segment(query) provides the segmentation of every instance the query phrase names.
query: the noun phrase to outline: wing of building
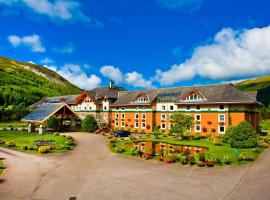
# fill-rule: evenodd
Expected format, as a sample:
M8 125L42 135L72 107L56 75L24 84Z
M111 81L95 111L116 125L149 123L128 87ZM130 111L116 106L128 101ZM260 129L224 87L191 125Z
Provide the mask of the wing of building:
M259 108L261 105L256 98L256 93L247 93L238 89L231 84L226 84L199 86L180 87L148 90L126 91L124 88L116 87L111 81L109 87L100 87L90 91L86 91L81 94L68 96L54 97L47 98L31 106L33 109L45 103L56 102L64 102L69 105L74 112L83 119L87 115L93 115L100 124L107 124L115 128L124 129L141 132L151 132L154 126L158 126L165 131L168 131L172 125L170 122L170 117L172 113L177 112L192 116L194 120L193 126L189 130L190 133L195 133L206 134L210 133L214 135L223 134L230 125L234 126L245 120L251 123L256 130L259 130Z

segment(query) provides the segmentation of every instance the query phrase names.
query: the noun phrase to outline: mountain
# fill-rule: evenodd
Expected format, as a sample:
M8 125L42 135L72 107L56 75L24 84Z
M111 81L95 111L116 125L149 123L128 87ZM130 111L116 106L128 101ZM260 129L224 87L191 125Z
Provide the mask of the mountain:
M15 60L3 57L0 57L0 106L6 107L10 105L16 106L22 103L26 106L30 105L36 102L45 97L52 96L62 95L77 94L81 92L81 89L74 85L69 82L55 72L45 67L34 64L16 61Z
M266 105L268 105L270 102L270 76L265 76L257 78L256 78L243 81L235 84L235 86L242 90L247 91L258 91L258 98L260 102Z

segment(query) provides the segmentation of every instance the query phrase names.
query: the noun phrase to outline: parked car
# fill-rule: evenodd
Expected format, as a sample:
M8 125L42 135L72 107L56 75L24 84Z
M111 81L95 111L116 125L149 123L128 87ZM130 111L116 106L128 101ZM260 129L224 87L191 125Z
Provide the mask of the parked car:
M128 131L119 131L112 134L112 135L116 137L127 137L132 134Z

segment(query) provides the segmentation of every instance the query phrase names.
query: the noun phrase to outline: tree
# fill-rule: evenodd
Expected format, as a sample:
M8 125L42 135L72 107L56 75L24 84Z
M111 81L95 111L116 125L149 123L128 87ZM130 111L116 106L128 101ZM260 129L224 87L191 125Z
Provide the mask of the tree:
M56 117L52 117L48 119L48 123L47 124L49 128L57 129L58 125L58 119Z
M238 126L230 127L226 130L226 132L223 137L223 141L230 144L232 146L230 147L241 148L251 148L256 147L259 139L259 136L253 128L251 124L249 122L245 121L242 121Z
M170 130L171 133L177 133L175 134L183 135L192 125L192 121L193 121L192 117L188 115L184 115L178 112L172 114L170 120L173 125Z
M154 126L152 133L153 133L156 138L158 138L159 135L161 135L162 131L161 131L159 126Z
M85 131L89 132L93 132L97 130L98 129L98 125L94 117L90 115L89 115L85 117L82 122L82 129Z

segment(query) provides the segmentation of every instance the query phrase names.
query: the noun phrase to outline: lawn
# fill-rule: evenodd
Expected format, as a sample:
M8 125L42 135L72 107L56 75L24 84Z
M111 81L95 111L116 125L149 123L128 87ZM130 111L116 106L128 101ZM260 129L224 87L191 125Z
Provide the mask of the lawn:
M131 142L148 141L162 142L166 143L184 145L190 146L194 146L207 147L208 149L207 153L206 154L206 158L209 158L214 157L219 158L224 164L224 156L230 156L232 159L232 165L237 165L252 162L250 161L238 161L238 156L234 153L235 149L236 148L231 148L229 144L224 144L224 143L220 146L214 145L211 140L179 140L179 139L163 137L159 139L156 139L152 137L148 137L150 138L142 138L132 141L117 141L117 142L113 144L117 147L122 147L126 149L122 154L131 156L132 148L128 149L126 144ZM256 160L264 150L265 149L261 148L260 147L261 153L257 153L253 152L253 148L248 148L250 149L236 149L240 152L238 153L245 152L249 152L253 154Z
M71 140L66 137L60 135L48 134L43 134L41 135L37 133L30 133L22 131L0 131L0 140L2 140L5 142L12 141L12 140L16 142L16 146L14 147L9 147L5 144L1 144L0 146L16 150L33 154L38 154L39 152L35 150L24 150L23 147L28 146L35 146L34 142L32 141L37 140L54 140L55 144L52 145L56 147L56 148L52 150L49 151L49 153L59 153L67 151L68 147L66 147L71 145L66 144L66 143Z
M269 133L270 127L270 119L266 119L268 120L262 120L260 123L261 129L264 130L268 130Z
M6 128L11 126L15 128L27 127L27 124L26 124L22 122L0 122L0 127L2 128Z

